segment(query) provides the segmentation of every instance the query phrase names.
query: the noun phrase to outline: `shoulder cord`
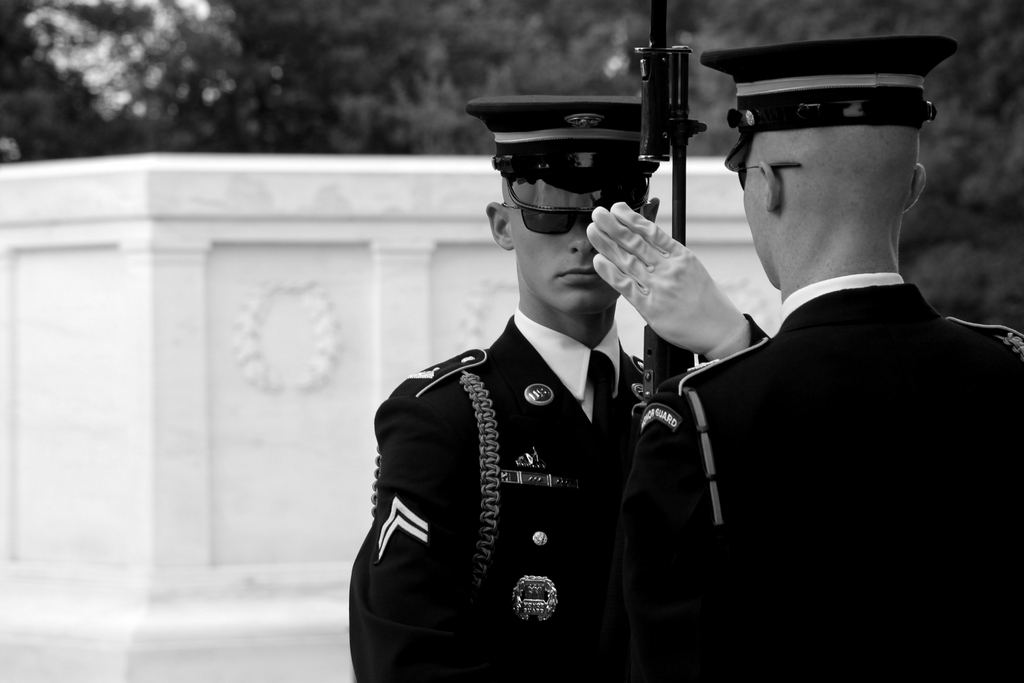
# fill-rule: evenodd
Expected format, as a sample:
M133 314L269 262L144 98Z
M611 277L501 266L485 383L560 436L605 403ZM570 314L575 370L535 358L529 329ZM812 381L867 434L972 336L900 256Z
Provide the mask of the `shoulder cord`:
M372 506L371 511L371 515L374 519L376 517L377 495L377 482L379 478L380 471L381 457L379 444L376 449L374 477L371 487L371 502Z
M472 593L474 598L486 575L497 538L500 506L500 483L499 450L497 423L488 392L477 375L463 371L460 381L472 401L479 431L480 470L481 494L480 539L477 543L477 551L473 559L473 574ZM377 502L377 482L380 474L381 456L378 445L375 460L374 479L371 486L371 514L375 519Z
M1021 361L1024 361L1024 339L1013 332L1009 332L1004 336L996 335L996 338L1002 341L1006 345L1010 347L1012 351L1019 355Z
M472 593L474 601L491 563L491 557L497 540L500 505L500 481L498 427L491 401L489 395L478 375L463 371L460 382L472 401L479 431L479 454L481 491L480 538L476 543L477 551L473 558L473 570Z

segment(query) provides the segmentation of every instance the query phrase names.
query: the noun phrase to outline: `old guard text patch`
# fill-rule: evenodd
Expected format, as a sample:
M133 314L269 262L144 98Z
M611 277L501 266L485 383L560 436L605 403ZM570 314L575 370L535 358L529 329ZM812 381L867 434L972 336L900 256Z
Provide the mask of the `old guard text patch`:
M653 421L657 421L666 425L673 433L677 430L681 422L681 417L677 412L665 404L657 403L652 403L647 408L642 416L640 428L641 432Z

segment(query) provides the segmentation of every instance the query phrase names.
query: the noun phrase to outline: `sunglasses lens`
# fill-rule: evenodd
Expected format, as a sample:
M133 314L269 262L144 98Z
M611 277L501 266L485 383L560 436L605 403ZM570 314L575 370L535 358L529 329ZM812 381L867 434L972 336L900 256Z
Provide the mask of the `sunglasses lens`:
M738 170L737 173L739 181L741 188L745 190L745 183L747 170L744 168Z
M526 209L520 209L522 214L525 226L532 232L547 234L559 234L568 232L571 228L579 214L575 212L543 212Z

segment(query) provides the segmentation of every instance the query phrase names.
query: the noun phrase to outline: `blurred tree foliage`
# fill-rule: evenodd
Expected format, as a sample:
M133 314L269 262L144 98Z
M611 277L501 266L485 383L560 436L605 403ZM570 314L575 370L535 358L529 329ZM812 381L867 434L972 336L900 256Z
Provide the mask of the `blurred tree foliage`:
M491 93L639 94L635 47L648 44L648 0L68 0L0 0L0 160L9 161L152 151L325 153L488 153L492 144L479 123L463 113L466 100ZM1024 328L1024 68L1024 2L1013 0L669 0L670 43L691 45L691 114L709 124L709 131L691 141L690 154L724 154L736 136L723 123L735 91L729 78L699 66L696 56L706 49L794 40L896 33L943 33L960 41L960 52L929 75L926 95L939 106L939 119L922 130L922 160L928 170L928 190L905 220L900 263L906 278L919 284L943 314Z
M59 67L49 57L57 29L43 30L28 20L36 5L29 0L0 0L0 161L16 161L20 159L42 159L105 154L111 148L117 148L116 141L126 130L122 122L108 122L99 112L99 96L89 89L81 72Z

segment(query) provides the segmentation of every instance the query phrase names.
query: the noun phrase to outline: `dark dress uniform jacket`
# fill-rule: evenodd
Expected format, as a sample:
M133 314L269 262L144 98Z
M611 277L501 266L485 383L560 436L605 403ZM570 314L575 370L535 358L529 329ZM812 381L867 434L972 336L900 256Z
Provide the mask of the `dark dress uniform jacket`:
M774 338L734 356L664 383L647 410L624 500L626 601L633 635L633 681L810 680L996 680L1000 666L1018 670L1020 619L1020 480L1015 476L1022 453L1020 427L1024 411L1024 353L1007 328L976 329L940 318L911 284L839 291L816 298L792 312ZM692 405L679 388L693 388L703 408L706 436L715 460L723 525L713 527L710 492Z
M617 429L615 443L602 442L579 404L511 321L481 365L482 351L470 351L439 367L434 378L406 380L380 408L374 424L381 456L374 523L354 563L350 595L351 652L359 683L396 683L402 681L501 681L624 680L628 637L621 595L621 563L610 573L622 487L627 467L625 456L631 408L638 401L631 386L641 381L640 372L620 350L620 377L615 405ZM480 377L493 404L502 471L548 474L578 483L578 488L503 483L500 487L500 518L490 566L475 599L471 591L474 558L481 535L481 497L480 436L474 408L460 380L461 364ZM557 590L557 604L551 618L522 620L513 611L513 590L524 575L548 577ZM430 530L426 542L401 529L395 529L378 561L380 536L396 497ZM543 383L554 393L549 405L533 405L524 396L528 386ZM447 371L452 373L417 397L417 393ZM543 546L533 541L536 531L547 535ZM524 464L540 457L541 469Z

